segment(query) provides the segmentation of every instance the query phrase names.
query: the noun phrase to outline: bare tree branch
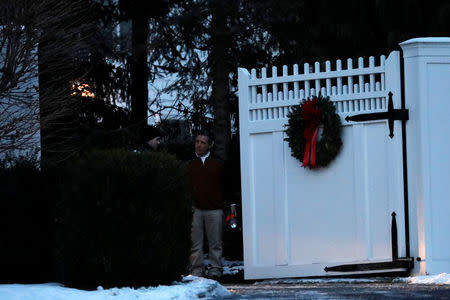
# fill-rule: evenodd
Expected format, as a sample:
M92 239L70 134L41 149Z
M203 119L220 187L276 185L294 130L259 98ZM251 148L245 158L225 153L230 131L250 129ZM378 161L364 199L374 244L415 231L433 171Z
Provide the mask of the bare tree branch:
M26 150L38 144L39 140L39 100L37 90L37 40L38 42L37 32L33 31L27 24L30 20L26 20L23 11L26 2L20 3L8 1L3 4L1 18L0 28L0 155L15 150Z

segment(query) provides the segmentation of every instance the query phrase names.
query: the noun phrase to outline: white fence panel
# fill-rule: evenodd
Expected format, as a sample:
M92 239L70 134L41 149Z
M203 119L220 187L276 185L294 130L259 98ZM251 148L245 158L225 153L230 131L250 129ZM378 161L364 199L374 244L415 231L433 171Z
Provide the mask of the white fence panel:
M391 213L395 211L397 216L400 255L405 255L404 242L403 189L400 122L396 121L395 139L388 138L387 121L375 121L356 123L345 121L345 116L368 112L387 111L387 95L390 90L394 95L394 107L400 107L399 52L392 52L387 61L383 55L376 66L373 56L366 63L361 57L358 61L358 67L354 68L352 60L347 60L347 67L343 70L341 60L337 61L333 71L330 62L323 64L315 63L313 67L304 63L303 73L299 75L299 67L294 65L290 74L287 66L283 67L282 76L278 76L277 70L274 66L269 77L265 68L259 71L239 69L239 91L241 158L243 209L244 262L246 278L260 278L341 275L334 272L325 272L324 267L344 263L391 260ZM319 92L324 96L330 96L343 122L343 150L329 167L317 170L303 169L299 161L292 157L284 132L290 107Z

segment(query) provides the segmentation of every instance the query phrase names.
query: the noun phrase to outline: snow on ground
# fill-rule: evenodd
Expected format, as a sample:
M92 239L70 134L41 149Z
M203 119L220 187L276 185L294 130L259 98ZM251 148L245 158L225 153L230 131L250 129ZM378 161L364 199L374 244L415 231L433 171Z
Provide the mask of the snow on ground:
M237 261L229 260L222 258L223 275L234 275L240 272L244 271L243 261ZM210 263L208 258L204 258L204 261L206 266L210 266Z
M241 261L231 261L223 259L222 261L223 269L223 274L226 275L234 275L240 272L243 272L244 270L243 262Z
M77 300L81 299L86 300L148 300L183 299L187 300L204 299L227 296L231 294L221 285L217 281L193 276L185 276L181 282L174 282L172 286L143 287L138 289L128 288L118 288L104 289L101 287L94 291L87 291L65 287L57 283L39 284L6 284L0 285L0 300Z
M450 274L446 273L440 273L442 274L434 275L416 276L404 278L398 278L394 281L396 282L404 282L412 284L450 284Z

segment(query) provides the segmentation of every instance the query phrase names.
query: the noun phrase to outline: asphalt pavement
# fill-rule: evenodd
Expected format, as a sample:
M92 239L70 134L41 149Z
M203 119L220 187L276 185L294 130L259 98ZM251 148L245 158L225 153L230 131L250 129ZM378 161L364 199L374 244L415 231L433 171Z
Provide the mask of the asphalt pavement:
M223 284L233 295L222 299L322 299L450 299L450 286L433 284L431 285L386 282L354 283L324 282L326 283L285 283L258 282L252 283Z
M407 283L404 277L375 277L325 278L296 278L257 280L244 280L243 264L239 261L227 261L226 274L220 279L220 284L233 294L223 299L310 299L397 299L450 299L450 285L434 283L432 284L417 284Z

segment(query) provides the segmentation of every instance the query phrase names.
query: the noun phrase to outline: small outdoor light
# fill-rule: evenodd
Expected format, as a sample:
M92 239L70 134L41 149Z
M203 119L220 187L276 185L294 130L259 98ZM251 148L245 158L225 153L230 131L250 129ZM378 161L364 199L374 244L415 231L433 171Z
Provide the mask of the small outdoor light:
M236 204L231 204L230 207L230 214L227 216L226 221L231 229L235 229L238 228L238 222L236 216L237 215L236 210Z

